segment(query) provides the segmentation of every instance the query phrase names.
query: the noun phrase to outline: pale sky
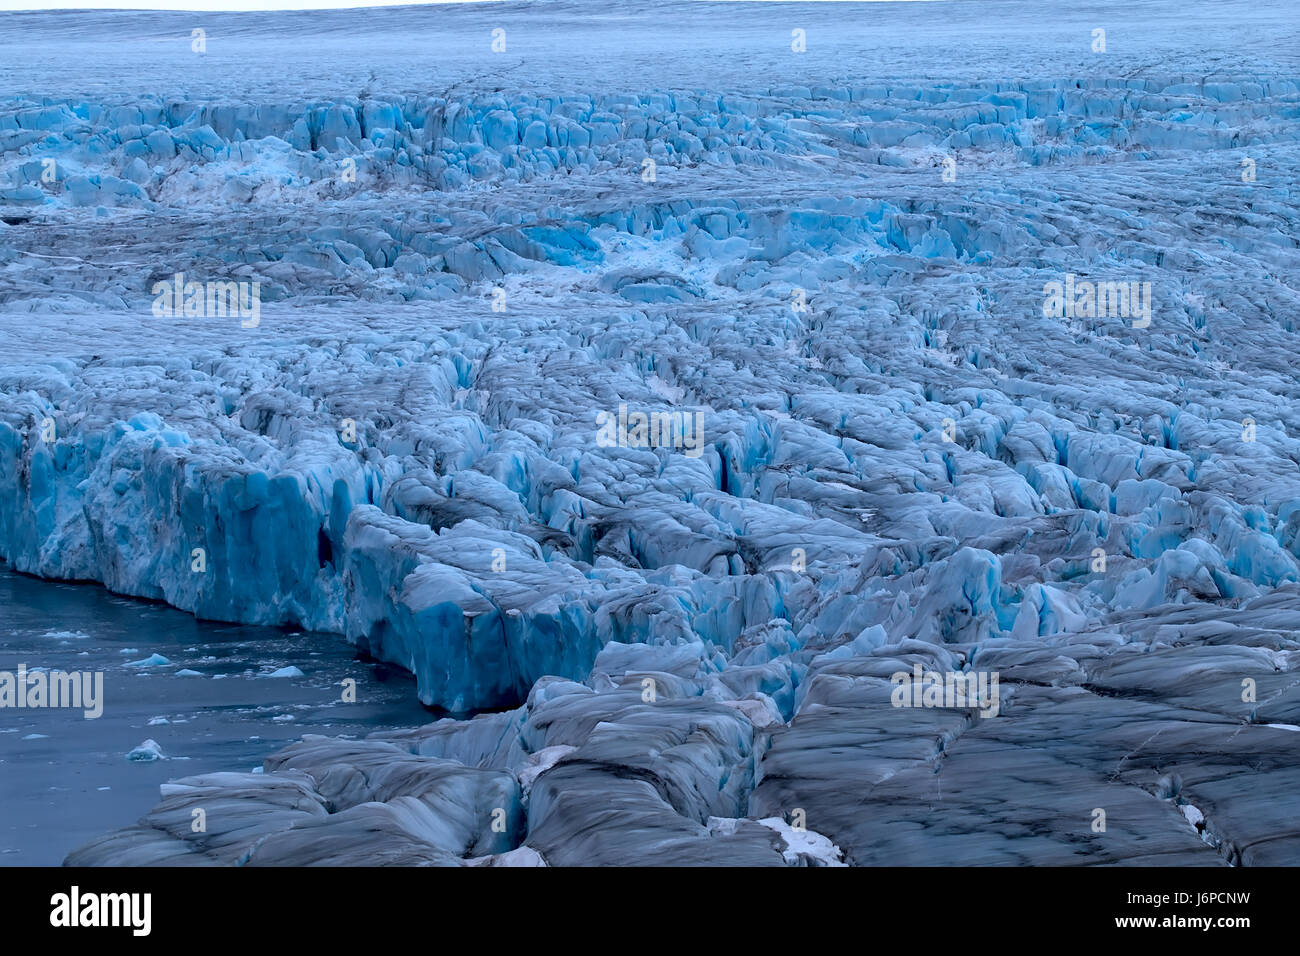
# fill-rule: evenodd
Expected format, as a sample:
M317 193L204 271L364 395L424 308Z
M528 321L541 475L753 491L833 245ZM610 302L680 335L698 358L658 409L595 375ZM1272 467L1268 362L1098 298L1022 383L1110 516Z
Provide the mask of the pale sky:
M511 0L80 0L76 2L60 2L48 0L0 0L0 11L64 10L110 10L114 9L199 11L204 12L238 12L280 10L302 10L415 5L433 3L454 3L511 2ZM925 2L925 0L804 0L804 2ZM749 2L768 2L768 0L749 0Z
M20 11L61 9L82 10L111 10L115 9L200 11L207 12L245 12L249 11L330 9L427 4L433 2L507 2L507 0L78 0L74 2L49 2L45 0L0 0L0 11Z

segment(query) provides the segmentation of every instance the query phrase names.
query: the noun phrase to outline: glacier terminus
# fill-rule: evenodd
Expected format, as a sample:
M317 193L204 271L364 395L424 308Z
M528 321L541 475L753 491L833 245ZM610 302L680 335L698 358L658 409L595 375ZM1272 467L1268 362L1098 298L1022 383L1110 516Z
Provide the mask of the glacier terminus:
M0 12L0 557L10 571L169 605L203 620L305 633L406 673L428 720L352 733L304 732L257 767L172 762L160 795L66 857L77 865L1300 865L1300 20L1287 0L1063 3L1008 0L846 4L514 1L303 13ZM144 645L111 667L102 707L112 718L114 675L211 689L214 661L181 645L154 660ZM143 727L119 747L123 774L172 755ZM256 674L266 695L313 676L306 656ZM0 607L0 671L49 665L11 659ZM345 674L310 691L349 707Z

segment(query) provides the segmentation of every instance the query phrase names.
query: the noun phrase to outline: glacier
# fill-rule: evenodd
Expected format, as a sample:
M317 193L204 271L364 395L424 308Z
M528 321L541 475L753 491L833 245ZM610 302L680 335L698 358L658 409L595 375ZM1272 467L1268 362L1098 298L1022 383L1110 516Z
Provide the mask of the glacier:
M104 585L208 618L334 633L416 675L420 700L446 716L425 728L355 740L310 737L267 760L264 774L213 773L177 780L143 821L74 853L70 862L513 864L1300 863L1298 740L1283 727L1300 721L1300 391L1298 387L1300 66L1286 3L1186 2L1174 24L1142 4L1040 5L1006 2L732 5L612 1L601 18L564 0L311 14L4 14L1 41L0 236L0 557L22 573ZM922 672L1000 675L1000 709L893 707L892 676ZM177 277L257 288L257 320L200 301L160 315L155 291ZM698 455L661 429L636 430L641 422L699 422ZM1061 315L1046 304L1052 284L1090 290ZM220 822L201 839L187 830L199 802ZM600 423L618 417L620 441L600 441Z

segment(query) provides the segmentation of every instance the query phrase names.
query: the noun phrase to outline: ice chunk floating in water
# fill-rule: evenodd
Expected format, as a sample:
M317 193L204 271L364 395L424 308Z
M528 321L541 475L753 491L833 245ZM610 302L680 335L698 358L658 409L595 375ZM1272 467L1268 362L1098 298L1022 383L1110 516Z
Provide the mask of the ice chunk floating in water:
M167 759L159 744L152 739L147 739L127 753L126 759L132 761L153 761Z

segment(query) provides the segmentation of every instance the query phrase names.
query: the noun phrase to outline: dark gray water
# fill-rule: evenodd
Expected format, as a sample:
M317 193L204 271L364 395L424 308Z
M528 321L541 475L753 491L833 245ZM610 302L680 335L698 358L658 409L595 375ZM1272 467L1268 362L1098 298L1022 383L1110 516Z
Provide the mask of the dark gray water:
M0 707L0 865L58 865L73 848L106 831L133 823L158 801L158 785L174 778L210 771L251 770L269 754L306 733L363 735L377 729L418 726L432 717L417 701L414 678L385 664L362 658L340 636L199 621L168 606L119 597L95 585L48 582L13 573L0 565L0 671L15 673L21 665L71 671L103 671L103 714L87 720L81 710ZM130 761L125 755L148 739L157 742L166 760ZM341 681L355 678L357 703L344 703ZM275 678L260 676L286 666L300 669L302 677ZM127 666L157 653L171 663L145 667Z

